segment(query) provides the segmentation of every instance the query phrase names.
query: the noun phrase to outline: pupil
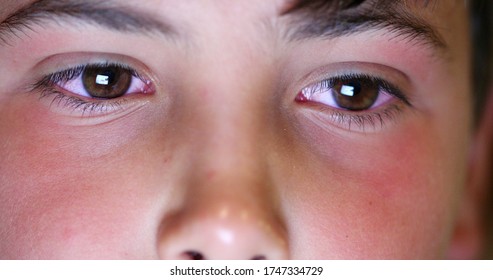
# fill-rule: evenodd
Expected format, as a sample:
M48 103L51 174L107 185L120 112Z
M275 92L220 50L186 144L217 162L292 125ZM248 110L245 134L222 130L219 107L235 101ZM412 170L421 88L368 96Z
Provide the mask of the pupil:
M361 84L358 82L350 82L347 84L348 86L353 88L354 96L359 95L361 91Z
M85 69L82 78L85 89L91 97L105 99L111 99L119 97L125 94L128 90L132 79L132 75L130 71L118 66L107 66L103 67L99 66L90 66Z

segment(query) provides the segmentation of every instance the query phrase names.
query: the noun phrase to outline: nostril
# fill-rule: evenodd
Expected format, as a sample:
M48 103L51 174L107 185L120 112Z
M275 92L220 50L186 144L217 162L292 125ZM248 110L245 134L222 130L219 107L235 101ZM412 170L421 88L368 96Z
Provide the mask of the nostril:
M202 253L195 251L191 250L183 253L185 257L185 259L192 260L205 260L205 258L203 254ZM249 260L266 260L267 258L263 255L256 255Z
M193 260L205 260L205 258L203 254L199 252L191 250L190 251L186 251L184 254L186 259ZM250 259L252 260L266 260L266 257L263 255L255 255L255 256Z
M205 204L203 196L198 200L192 199L176 213L167 214L163 219L156 234L156 255L162 259L199 260L270 260L285 259L289 257L287 233L283 222L278 216L276 212L271 213L270 206L266 206L268 211L264 211L263 205L250 204L249 197L245 203L242 197L237 202L235 196L232 202L225 201L230 198L228 190L225 194L220 196L221 200L216 201L212 196L210 204Z
M199 252L190 250L191 251L186 251L184 254L187 259L192 260L205 260L204 255Z

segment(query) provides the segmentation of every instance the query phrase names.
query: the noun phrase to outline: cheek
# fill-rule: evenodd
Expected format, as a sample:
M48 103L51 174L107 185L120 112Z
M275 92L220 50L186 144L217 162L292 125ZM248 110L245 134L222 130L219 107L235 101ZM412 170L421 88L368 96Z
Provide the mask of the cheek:
M300 230L293 226L298 246L294 251L306 251L309 258L396 258L438 258L446 246L452 223L452 215L457 191L461 181L460 175L450 173L452 169L447 166L447 161L455 160L447 157L448 148L441 147L437 140L439 136L428 130L420 123L413 123L402 124L402 128L376 135L366 135L362 138L344 141L337 137L316 135L318 141L311 139L312 143L318 143L316 152L311 151L303 155L300 161L312 171L309 181L302 177L296 178L297 184L291 188L294 192L289 194L291 207L297 209L289 212L296 214L290 216L292 225L299 224L307 225ZM311 244L312 251L304 249L307 244ZM306 135L313 135L313 131L307 131Z
M155 225L145 218L154 215L150 200L157 197L152 188L144 188L143 185L152 185L147 173L149 168L142 160L143 149L137 149L141 143L128 133L123 137L107 137L113 133L110 129L101 129L99 133L90 133L84 128L70 128L58 126L48 118L33 112L31 116L24 116L4 114L5 118L0 127L0 170L0 229L0 256L10 258L88 258L93 254L98 254L96 258L129 258L123 252L141 258L154 257L140 254L140 252L154 252L148 246L154 244L139 239L152 240ZM132 245L140 243L140 247Z

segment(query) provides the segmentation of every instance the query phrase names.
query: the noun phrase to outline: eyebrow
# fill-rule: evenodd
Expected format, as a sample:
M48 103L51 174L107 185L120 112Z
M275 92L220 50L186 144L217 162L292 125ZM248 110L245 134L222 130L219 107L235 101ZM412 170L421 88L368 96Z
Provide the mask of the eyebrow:
M434 2L433 0L294 0L294 4L280 14L284 16L290 16L295 19L291 24L295 28L290 28L288 36L290 40L299 40L317 38L324 38L331 39L371 30L387 30L396 36L415 42L433 46L438 49L447 49L446 44L439 34L426 21L407 11L403 7L405 2L423 2L425 7ZM102 26L108 29L125 33L157 33L167 37L176 35L177 31L169 24L164 21L137 9L118 4L111 0L100 1L90 0L38 0L12 13L0 22L0 45L9 43L10 36L19 37L19 32L24 33L28 30L33 30L34 26L49 22L61 23L60 19L74 19L86 23Z
M299 40L317 38L325 38L330 39L373 30L385 30L396 37L402 38L418 44L430 45L434 48L442 51L448 49L445 41L431 25L422 18L410 12L406 5L421 5L421 8L429 9L437 1L429 0L299 0L291 6L282 12L282 16L289 16L296 19L290 24L296 26L289 30L287 36L291 40Z
M172 26L158 19L147 13L115 3L109 0L104 1L82 0L67 0L63 1L55 0L38 0L24 7L23 7L6 17L6 19L0 22L0 44L8 44L10 36L19 37L19 32L24 33L28 30L33 30L36 25L41 25L46 22L54 22L60 24L60 19L65 20L77 20L86 23L102 26L108 29L125 33L157 33L166 36L171 36L177 33Z

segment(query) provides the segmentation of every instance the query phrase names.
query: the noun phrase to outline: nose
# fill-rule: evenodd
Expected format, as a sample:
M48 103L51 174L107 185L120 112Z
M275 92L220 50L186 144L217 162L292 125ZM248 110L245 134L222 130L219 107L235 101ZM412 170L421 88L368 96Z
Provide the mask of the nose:
M158 254L163 259L285 259L289 258L286 234L276 193L268 179L266 168L254 168L252 158L239 157L235 164L231 163L232 158L237 158L229 153L222 156L218 150L215 157L207 156L207 163L201 163L192 168L195 175L191 175L185 192L176 210L166 215L162 220L159 232L158 243ZM224 157L229 158L230 164L223 164L228 160ZM210 166L216 167L213 171Z
M200 148L195 150L190 160L190 166L184 183L180 187L184 194L175 200L179 202L172 212L164 215L159 229L157 249L159 256L164 259L289 259L287 236L284 225L278 192L271 178L269 169L261 143L266 142L252 139L252 135L259 135L242 126L243 134L231 126L227 128L213 129L215 135L221 135L221 140L202 141ZM215 137L201 137L201 139L212 139Z
M168 259L288 259L288 246L284 226L276 208L276 200L269 187L257 180L246 180L246 174L241 178L240 172L224 171L214 174L210 173L197 177L191 184L178 210L163 219L159 235L158 251L161 258ZM238 176L230 176L234 173Z
M165 259L289 259L288 239L284 223L280 197L279 178L274 176L279 174L269 160L269 155L275 155L269 147L275 146L276 138L271 131L278 126L271 122L272 107L278 105L266 93L273 90L268 79L260 75L262 71L250 73L244 70L251 66L250 59L238 60L246 55L233 51L218 54L213 57L222 57L229 61L237 61L232 65L227 63L216 69L208 66L217 64L216 60L210 62L206 56L204 64L212 71L199 75L196 92L201 94L187 95L181 98L196 106L189 109L195 113L178 119L182 124L179 132L183 133L181 149L188 160L182 186L177 186L181 192L173 211L164 214L159 231L157 249L159 256ZM221 45L216 49L223 50L230 47Z
M192 199L193 204L187 209L168 218L166 223L163 223L159 244L159 254L162 259L187 259L191 260L212 259L288 259L287 244L282 227L275 217L271 217L253 204L246 201L240 202L225 197L221 198L222 202L217 200L200 202L205 197Z

